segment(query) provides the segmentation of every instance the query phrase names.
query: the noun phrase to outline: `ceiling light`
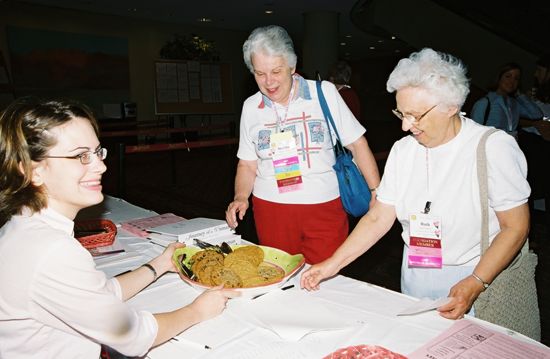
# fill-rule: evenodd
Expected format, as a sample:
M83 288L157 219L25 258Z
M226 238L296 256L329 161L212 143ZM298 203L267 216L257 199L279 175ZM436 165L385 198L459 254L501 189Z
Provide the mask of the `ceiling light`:
M391 39L394 40L397 38L395 36L391 36Z
M212 22L212 19L211 18L203 17L198 19L197 20L197 21L205 23L210 22Z
M275 12L272 10L265 10L264 13L267 14L272 14Z
M346 42L341 42L340 45L342 46L346 46Z
M374 50L375 48L375 46L370 46L369 48L370 50Z
M349 35L345 35L346 38L352 38L352 35L348 34Z
M382 39L377 40L378 43L382 43L385 41Z

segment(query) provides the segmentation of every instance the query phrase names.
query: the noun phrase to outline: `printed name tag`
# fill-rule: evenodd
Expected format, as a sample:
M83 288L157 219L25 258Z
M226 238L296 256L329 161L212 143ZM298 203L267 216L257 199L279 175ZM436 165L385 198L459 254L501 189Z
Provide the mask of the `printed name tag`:
M423 214L413 214L409 216L410 230L409 236L410 240L408 251L408 266L413 267L442 268L442 259L441 238L442 234L440 217L436 216Z
M283 132L272 134L270 139L275 177L279 193L284 193L302 189L302 179L296 143L291 130L286 132Z

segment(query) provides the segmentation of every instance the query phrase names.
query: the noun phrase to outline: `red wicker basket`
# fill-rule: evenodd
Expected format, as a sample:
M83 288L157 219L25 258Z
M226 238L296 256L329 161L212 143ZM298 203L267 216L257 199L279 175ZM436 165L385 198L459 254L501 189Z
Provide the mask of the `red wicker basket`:
M74 230L76 239L87 249L90 249L98 247L111 245L114 241L117 231L116 225L112 221L105 219L95 219L89 220L76 221Z

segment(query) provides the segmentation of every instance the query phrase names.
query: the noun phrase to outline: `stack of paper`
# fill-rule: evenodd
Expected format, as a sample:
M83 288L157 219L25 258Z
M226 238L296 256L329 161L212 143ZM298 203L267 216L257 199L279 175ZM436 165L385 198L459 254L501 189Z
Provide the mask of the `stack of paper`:
M183 221L185 220L184 218L171 213L164 213L166 214L157 215L149 217L137 219L121 223L121 228L130 233L141 238L147 238L149 234L148 229L167 224Z
M157 244L164 245L177 241L190 245L194 244L193 239L197 238L213 244L219 244L224 241L230 244L236 244L240 242L240 236L235 235L233 230L227 224L224 220L205 218L200 217L195 219L184 220L173 223L147 228L149 238Z

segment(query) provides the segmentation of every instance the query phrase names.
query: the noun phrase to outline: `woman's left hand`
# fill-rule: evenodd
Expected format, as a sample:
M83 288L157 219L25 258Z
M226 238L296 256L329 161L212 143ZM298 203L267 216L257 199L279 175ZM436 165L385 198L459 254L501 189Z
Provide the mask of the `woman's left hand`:
M457 283L451 288L448 296L450 300L448 303L436 309L439 311L440 315L448 319L461 319L468 312L479 295L483 290L483 285L472 276L468 276Z
M166 247L162 254L157 257L151 261L155 268L159 271L158 275L160 276L165 273L169 271L173 272L177 271L177 269L172 261L172 257L174 252L177 248L180 248L186 245L182 243L176 242L172 243Z

